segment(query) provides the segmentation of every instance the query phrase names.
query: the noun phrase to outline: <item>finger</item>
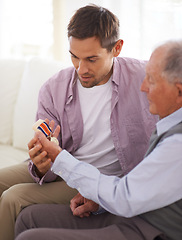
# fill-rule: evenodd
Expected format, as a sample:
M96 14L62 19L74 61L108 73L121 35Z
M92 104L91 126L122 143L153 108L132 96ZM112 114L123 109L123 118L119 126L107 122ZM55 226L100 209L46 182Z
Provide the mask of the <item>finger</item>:
M43 121L45 121L47 123L52 132L53 132L54 126L55 122L54 124L54 120L49 121L47 118Z
M70 203L70 208L73 213L75 209L79 206L76 202L72 201Z
M51 120L50 123L48 119L45 119L45 121L49 126L51 130L53 133L52 135L54 135L52 136L57 138L60 132L60 127L58 124L57 127L56 126L55 131L54 128L55 124L54 120ZM54 130L54 132L52 131Z
M38 140L38 139L35 135L34 138L32 138L30 142L28 144L28 148L29 150L33 148Z
M75 204L80 205L84 203L84 197L79 193L78 193L69 201L72 203L77 203Z
M61 126L57 125L54 131L53 136L57 138L59 135L60 131L60 127Z
M51 120L49 124L50 129L51 127L52 133L54 128L55 123L54 120Z
M73 211L73 215L76 216L81 216L79 217L83 216L82 217L85 215L83 214L90 213L89 206L86 204L82 204L84 205L79 206Z
M41 152L39 152L38 155L33 158L32 159L33 162L36 167L40 170L46 168L48 168L51 161L50 160L47 156L47 152L45 151Z
M84 203L84 199L80 193L79 193L72 199L71 199L70 203L70 207L72 211L72 212L79 206Z
M45 145L46 147L48 141L49 143L49 141L46 137L41 131L40 131L38 131L35 133L38 140L38 142L39 140L42 145L43 143L43 147Z
M81 218L86 217L88 217L92 214L89 212L87 213L85 213L80 216Z
M57 138L60 132L60 127L61 126L57 125L52 135L54 135L52 136ZM54 120L51 120L50 125L49 125L52 131L53 131L55 124Z
M35 156L32 158L31 159L34 164L39 170L46 167L46 160L44 159L46 155L45 153L39 153L39 155Z
M38 145L34 145L34 147L30 148L29 153L30 158L33 159L38 153L41 149L42 148L41 144L36 144Z
M94 212L98 211L99 207L99 205L93 201L88 199L84 198L84 202L86 206L85 207L87 206L88 211L93 212Z
M46 158L47 154L44 150L43 152L39 152L33 159L33 161L36 166L40 166L41 167L42 166L43 168L45 164L47 159L49 158Z
M47 159L41 160L43 161L36 165L36 166L39 171L39 172L44 174L50 169L51 165L51 159L49 158L45 158Z
M49 125L49 121L47 117L44 121Z

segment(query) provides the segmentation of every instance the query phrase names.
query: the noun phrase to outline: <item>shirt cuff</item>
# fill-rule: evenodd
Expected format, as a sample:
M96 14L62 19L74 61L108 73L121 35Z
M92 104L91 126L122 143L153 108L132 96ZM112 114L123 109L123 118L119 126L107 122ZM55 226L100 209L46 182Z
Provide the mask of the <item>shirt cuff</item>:
M51 169L53 172L63 178L67 184L69 186L78 190L82 196L91 200L98 203L98 181L100 174L99 170L93 166L85 162L80 161L78 160L65 150L62 150L58 156L57 156Z
M56 174L63 178L66 182L68 179L71 171L79 162L80 161L75 158L69 153L65 150L62 150L58 155L55 160L52 166L51 171L52 171Z
M36 168L32 161L30 161L28 166L29 172L31 176L36 183L39 183L40 181L40 177L38 177L38 175L36 173L35 168Z
M57 175L56 175L50 170L41 178L37 175L36 171L36 167L31 160L29 163L29 172L32 177L36 183L37 183L41 185L44 183L49 182L55 181L57 177Z
M100 206L99 207L98 211L92 212L93 215L98 215L106 212L106 210Z

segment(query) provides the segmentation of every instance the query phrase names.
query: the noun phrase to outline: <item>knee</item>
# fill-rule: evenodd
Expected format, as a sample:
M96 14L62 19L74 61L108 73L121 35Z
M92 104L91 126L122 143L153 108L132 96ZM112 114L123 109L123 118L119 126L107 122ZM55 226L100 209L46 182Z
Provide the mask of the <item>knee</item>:
M15 240L36 240L37 238L37 236L34 230L32 229L25 231L19 234L20 235L15 235Z
M16 220L15 227L15 237L20 236L18 235L22 233L27 230L28 230L29 227L27 223L28 215L27 210L29 208L26 208L22 210L18 216ZM23 238L20 238L20 239L24 239ZM24 238L25 239L26 239L28 238Z
M21 184L17 184L19 185L15 185L9 188L8 190L4 191L1 197L1 208L6 209L13 209L13 212L16 212L17 216L21 210L24 206L23 200L23 196L21 186Z
M37 228L37 224L36 219L33 215L37 213L37 209L40 207L37 205L32 205L23 209L18 216L16 220L15 227L15 237L24 232L32 228L35 229ZM25 237L24 239L26 239Z
M21 192L20 190L21 186L17 185L15 185L11 187L2 193L1 199L6 201L8 204L8 202L11 203L16 202L20 197L21 199Z
M34 211L34 207L36 210L36 205L34 206L30 206L26 208L23 209L18 216L15 225L15 240L41 240L52 239L47 236L47 231L44 231L44 229L38 228L36 225L36 221L34 218L34 217L33 213L38 211Z

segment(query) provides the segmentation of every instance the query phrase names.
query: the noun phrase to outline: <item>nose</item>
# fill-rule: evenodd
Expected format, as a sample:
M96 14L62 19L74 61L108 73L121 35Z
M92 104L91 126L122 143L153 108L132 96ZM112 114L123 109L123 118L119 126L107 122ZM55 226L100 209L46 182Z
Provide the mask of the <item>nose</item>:
M88 68L86 62L84 60L80 60L78 64L77 71L79 75L82 75L88 72Z

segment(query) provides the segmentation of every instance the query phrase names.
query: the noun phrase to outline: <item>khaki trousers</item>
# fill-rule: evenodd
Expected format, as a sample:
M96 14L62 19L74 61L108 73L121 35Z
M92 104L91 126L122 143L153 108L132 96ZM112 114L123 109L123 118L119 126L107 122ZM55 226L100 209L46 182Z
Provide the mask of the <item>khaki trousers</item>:
M68 204L72 197L76 195L77 191L68 187L64 181L59 177L57 181L40 185L34 182L28 171L28 161L6 168L0 169L0 231L0 240L14 240L14 227L16 219L20 211L24 208L30 205L40 203L44 203L48 204L53 203L57 203Z

